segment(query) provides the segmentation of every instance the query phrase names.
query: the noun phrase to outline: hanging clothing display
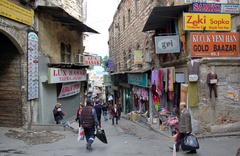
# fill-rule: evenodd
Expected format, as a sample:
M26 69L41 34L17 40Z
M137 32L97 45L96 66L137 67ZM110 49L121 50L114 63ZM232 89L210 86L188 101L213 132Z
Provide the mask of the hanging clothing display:
M164 91L167 92L168 90L168 72L167 68L163 68L162 71L163 69L163 73L164 87Z

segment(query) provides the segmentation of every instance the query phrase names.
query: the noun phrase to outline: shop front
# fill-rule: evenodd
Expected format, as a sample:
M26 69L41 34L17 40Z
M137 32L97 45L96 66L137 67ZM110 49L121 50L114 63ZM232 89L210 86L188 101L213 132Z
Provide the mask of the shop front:
M75 115L75 113L80 103L84 101L84 93L86 88L87 74L85 69L81 67L74 66L70 67L70 68L64 65L59 66L55 68L56 65L51 64L48 68L48 78L46 82L42 82L40 86L40 98L42 106L41 111L39 118L40 118L40 123L46 124L47 123L53 123L52 110L54 105L58 102L62 104L63 111L66 113L65 119L66 117L66 119Z
M149 99L148 74L149 73L129 73L128 76L128 84L131 85L130 95L129 100L131 100L130 109L128 109L128 113L130 112L132 113L129 115L135 114L132 116L135 116L133 120L138 120L142 118L140 117L144 117L146 122L150 116Z

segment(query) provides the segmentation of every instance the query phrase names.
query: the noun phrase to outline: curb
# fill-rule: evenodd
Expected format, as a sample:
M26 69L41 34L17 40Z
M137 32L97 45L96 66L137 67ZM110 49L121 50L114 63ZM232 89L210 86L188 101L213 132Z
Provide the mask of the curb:
M217 133L201 134L195 136L199 139L211 138L222 137L238 136L240 136L240 132L227 132L225 133ZM126 116L123 116L121 117L144 128L147 128L166 137L170 138L173 136L163 133L165 132L162 132L153 128L150 124L137 121L133 121L129 120Z

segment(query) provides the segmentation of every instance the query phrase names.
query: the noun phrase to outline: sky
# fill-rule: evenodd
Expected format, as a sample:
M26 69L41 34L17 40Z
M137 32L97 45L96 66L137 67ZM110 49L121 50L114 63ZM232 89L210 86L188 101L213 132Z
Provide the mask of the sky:
M107 43L109 38L108 29L113 20L113 17L115 13L120 0L86 0L87 4L87 19L86 24L90 27L99 32L101 34L98 34L88 33L89 36L85 39L84 43L85 47L85 52L90 52L88 53L96 54L103 57L107 55L108 55L108 45Z

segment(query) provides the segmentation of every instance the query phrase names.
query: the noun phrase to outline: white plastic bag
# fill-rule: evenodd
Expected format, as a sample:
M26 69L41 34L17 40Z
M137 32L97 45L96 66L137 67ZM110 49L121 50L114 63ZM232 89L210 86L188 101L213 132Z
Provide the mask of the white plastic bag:
M84 129L81 127L79 127L78 136L77 140L80 141L80 140L84 140Z
M176 156L176 146L177 145L173 144L173 156Z

